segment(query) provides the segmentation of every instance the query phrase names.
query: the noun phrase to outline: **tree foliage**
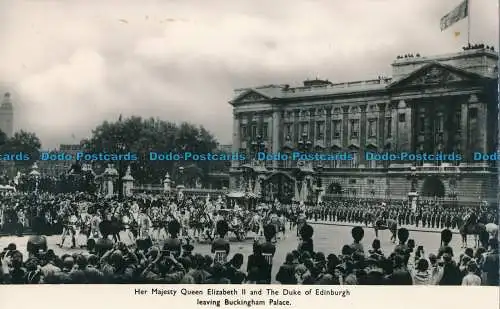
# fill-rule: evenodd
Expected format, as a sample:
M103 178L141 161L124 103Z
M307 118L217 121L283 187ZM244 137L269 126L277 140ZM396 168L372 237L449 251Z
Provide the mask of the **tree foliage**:
M16 160L15 163L16 167L24 168L28 168L35 162L39 159L41 144L40 140L35 133L25 131L21 130L21 131L15 133L12 137L7 139L3 132L0 133L0 151L5 154L7 153L14 154L19 153L23 153L28 155L30 159L26 161L22 161Z
M95 153L105 152L110 153L125 153L130 152L138 155L138 160L130 164L133 176L137 182L144 184L160 183L168 172L175 181L188 185L194 185L196 176L200 176L200 181L205 182L209 170L210 162L206 161L195 162L191 161L182 162L166 161L150 161L149 152L165 153L172 152L176 153L188 151L199 153L207 153L213 151L218 144L212 134L203 127L185 123L178 125L174 123L152 118L146 119L134 116L127 119L111 122L105 121L94 130L91 138L83 142L85 151ZM108 162L94 162L101 166L96 169L97 174L101 173ZM123 162L122 174L129 162ZM119 164L115 164L115 168L119 169Z

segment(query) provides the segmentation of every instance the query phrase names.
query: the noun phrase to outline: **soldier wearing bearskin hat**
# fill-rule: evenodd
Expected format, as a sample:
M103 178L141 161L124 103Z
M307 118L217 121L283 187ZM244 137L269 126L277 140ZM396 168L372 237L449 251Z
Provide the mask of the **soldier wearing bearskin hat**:
M261 252L269 266L266 270L266 283L269 284L271 283L271 272L273 263L273 259L276 251L276 247L274 239L277 233L275 224L269 224L264 227L264 236L266 241L261 245Z
M453 234L449 229L445 229L441 231L441 236L440 247L438 253L438 258L442 258L441 257L443 254L448 252L448 253L452 251L452 249L449 245L450 241L451 242Z
M227 257L230 251L230 245L229 241L225 237L229 230L229 224L224 220L220 220L216 222L216 227L215 231L217 235L216 239L213 241L211 251L214 255L214 261L224 265L227 261Z
M409 237L409 231L405 228L400 228L397 232L397 236L400 244L396 245L394 252L402 254L406 254L409 252L409 248L407 244L405 243L408 241Z
M353 239L353 243L351 245L352 250L353 248L353 252L357 252L363 254L364 254L364 249L362 244L361 243L362 238L363 240L364 234L364 229L359 226L355 226L357 227L353 227L351 231L351 235Z
M306 223L304 223L299 232L301 239L301 241L298 248L299 252L308 252L311 254L315 253L314 252L313 240L312 237L314 233L314 230L312 226Z
M171 255L177 258L179 257L181 253L182 245L181 240L178 238L181 227L180 223L176 220L173 220L168 223L167 230L169 236L165 241L164 245L163 246L163 251L168 254L166 255Z
M300 232L303 226L305 226L307 223L307 217L304 211L300 211L297 217L297 236L301 236L301 234Z
M182 257L192 257L192 253L194 249L194 246L190 244L190 240L188 237L186 240L186 245L185 243L182 247Z
M38 257L42 254L46 252L48 248L47 244L47 240L45 236L41 235L41 230L39 229L35 229L36 235L30 236L27 243L27 251L29 256L32 257Z
M102 237L96 240L91 239L96 242L94 243L86 245L89 249L94 246L94 251L98 256L102 256L103 255L109 250L113 248L114 244L113 239L112 241L109 237L112 233L113 228L112 230L111 221L109 220L104 220L99 223L99 228L100 234Z

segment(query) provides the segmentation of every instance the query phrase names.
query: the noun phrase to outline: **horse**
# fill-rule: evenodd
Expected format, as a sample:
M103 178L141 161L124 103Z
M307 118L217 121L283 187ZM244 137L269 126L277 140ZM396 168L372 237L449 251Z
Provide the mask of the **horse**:
M391 236L390 240L394 243L396 243L398 226L397 221L393 219L389 219L379 218L374 221L373 227L375 232L376 239L377 237L378 239L378 232L382 230L388 230L391 232Z
M485 224L479 223L478 218L475 213L471 213L463 219L462 224L459 225L459 230L462 240L462 248L468 248L467 240L469 235L474 235L474 248L477 248L480 243L479 235L486 231Z

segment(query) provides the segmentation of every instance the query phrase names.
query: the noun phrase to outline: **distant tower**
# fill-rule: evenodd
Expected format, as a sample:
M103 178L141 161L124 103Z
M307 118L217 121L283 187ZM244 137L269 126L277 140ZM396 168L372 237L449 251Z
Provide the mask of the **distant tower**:
M14 115L13 106L11 100L11 96L9 92L5 93L0 107L0 130L4 132L9 138L13 136L13 127Z

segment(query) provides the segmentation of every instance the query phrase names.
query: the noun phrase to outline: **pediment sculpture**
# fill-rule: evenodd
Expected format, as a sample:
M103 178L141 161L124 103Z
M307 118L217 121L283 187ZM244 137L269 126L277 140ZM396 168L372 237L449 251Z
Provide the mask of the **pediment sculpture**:
M235 101L240 102L255 102L260 101L267 100L267 98L255 92L249 92L249 93L245 95L241 98Z
M450 82L463 80L459 76L453 73L448 70L441 68L436 68L436 67L429 70L423 75L416 78L410 84L417 85L442 84Z

